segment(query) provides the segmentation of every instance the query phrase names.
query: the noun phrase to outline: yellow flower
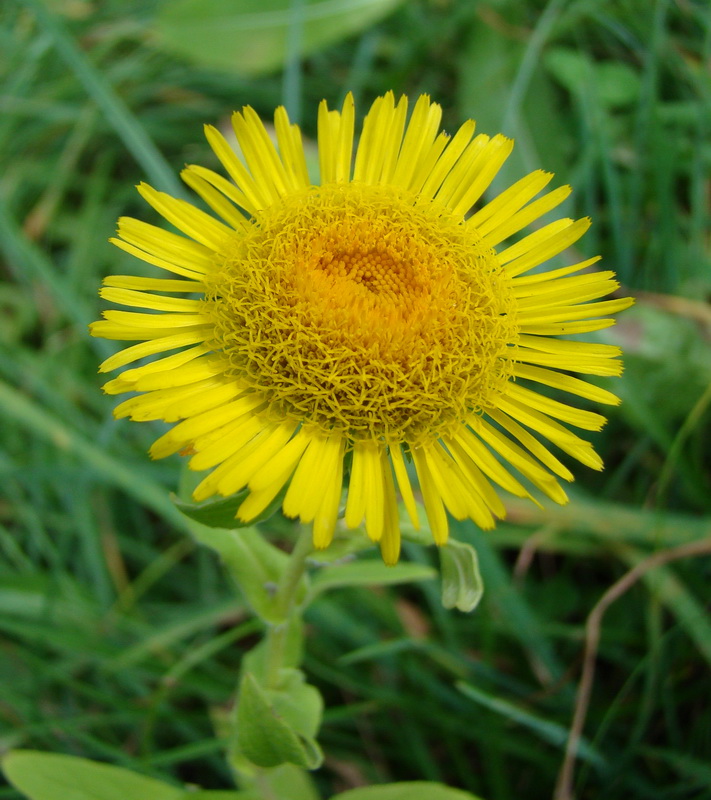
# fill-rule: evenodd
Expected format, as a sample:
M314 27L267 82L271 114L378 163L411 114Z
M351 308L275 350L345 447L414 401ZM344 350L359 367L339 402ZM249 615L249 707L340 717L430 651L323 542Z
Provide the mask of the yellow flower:
M531 385L541 384L601 403L617 404L617 397L566 372L607 376L621 373L617 347L559 338L612 326L609 315L631 305L631 298L594 302L618 287L610 271L587 270L598 258L546 272L534 269L576 242L589 227L589 220L557 219L510 245L501 244L567 198L569 186L536 198L553 176L535 171L486 204L480 200L514 146L505 136L476 135L470 120L451 137L439 130L441 108L422 95L407 120L408 100L389 93L375 101L365 119L353 166L354 104L349 94L340 113L320 104L318 122L320 182L309 180L299 129L280 107L275 114L277 149L256 113L249 106L231 118L244 163L216 128L206 127L207 139L231 180L201 166L189 165L181 175L216 216L141 184L143 198L185 236L130 218L121 218L114 245L176 276L166 279L112 275L101 293L106 300L145 312L110 310L91 327L94 336L139 342L105 361L100 370L113 370L154 354L175 353L125 371L104 386L106 393L139 392L115 408L116 417L179 422L150 449L154 458L185 451L194 470L211 470L193 493L196 501L249 489L236 515L247 523L283 493L283 513L313 524L314 546L325 549L333 538L343 494L344 463L349 465L344 525L352 529L363 524L388 564L397 562L400 546L397 491L415 527L420 524L407 462L413 462L433 540L442 545L448 538L447 512L490 529L506 510L492 483L524 498L534 488L560 504L568 499L555 477L572 480L570 470L549 450L549 443L595 470L603 466L592 446L565 426L599 431L605 418L538 393Z

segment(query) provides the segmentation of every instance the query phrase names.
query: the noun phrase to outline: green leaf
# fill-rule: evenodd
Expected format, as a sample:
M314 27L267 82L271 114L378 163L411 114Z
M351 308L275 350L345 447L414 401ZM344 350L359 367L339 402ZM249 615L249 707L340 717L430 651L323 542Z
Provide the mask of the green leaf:
M241 756L238 764L233 757L232 765L239 773L239 784L244 787L248 795L244 800L263 800L267 797L279 799L298 800L320 800L320 794L317 790L309 772L292 764L286 763L270 769L257 768Z
M284 763L289 763L308 769L317 769L324 759L318 744L312 738L300 734L276 709L268 694L261 688L251 673L246 673L241 683L237 711L237 745L242 754L253 763L264 768L274 767Z
M251 75L261 74L280 68L294 50L302 57L370 26L396 8L403 0L302 0L301 4L288 0L172 0L164 4L154 23L158 44L201 65Z
M264 620L275 625L284 622L284 616L274 599L274 591L290 557L278 548L268 543L256 529L230 530L218 528L210 528L193 524L190 529L196 540L216 551L237 582L246 599L255 612ZM308 578L303 576L297 596L297 602L302 602L307 592Z
M451 539L447 545L439 549L440 555L442 582L442 603L445 608L450 609L455 608L464 612L471 612L477 607L483 595L484 587L480 573L477 553L472 545Z
M537 59L527 59L528 43L520 42L499 26L486 23L483 19L474 19L460 50L459 63L458 100L462 116L471 117L477 121L477 131L491 135L498 133L514 138L516 143L513 152L502 168L492 188L508 186L524 174L541 167L558 174L565 174L570 169L571 157L576 151L569 118L559 111L556 85ZM525 7L521 4L508 2L504 11L508 24L517 24L512 20L521 13L520 24L524 24Z
M357 648L338 658L338 664L345 665L350 665L365 661L372 662L382 658L392 657L403 652L424 652L427 648L427 643L420 639L414 639L408 635L401 638L388 640L365 645Z
M599 99L603 105L613 108L631 106L639 100L641 89L641 80L637 72L631 66L619 61L602 61L595 64L596 81Z
M265 692L276 712L299 734L308 739L315 738L320 727L323 711L323 698L318 690L305 682L305 675L301 670L289 668L280 670L280 678L278 686L275 690L269 690Z
M413 563L400 563L394 566L387 566L381 560L369 559L325 567L312 578L311 596L330 589L347 586L382 585L391 585L431 579L437 576L436 570L429 566Z
M459 681L456 685L457 689L470 699L501 715L508 720L526 727L543 740L562 749L566 746L568 738L568 729L560 724L544 719L495 696L486 693L463 681ZM606 763L601 755L585 738L580 738L577 747L577 757L603 767Z
M580 96L590 89L594 80L592 61L587 53L567 47L551 47L546 53L543 60L544 65L557 82L572 94Z
M235 529L250 527L271 517L280 508L283 497L283 493L277 496L268 507L248 523L242 521L236 517L238 509L249 493L249 489L246 489L228 497L196 503L185 502L173 497L173 501L178 509L187 516L205 526L214 528Z
M231 496L214 500L210 500L200 503L185 502L174 497L172 499L178 509L189 518L203 525L213 528L233 529L252 526L253 523L243 523L235 517L237 510L248 494L248 489Z
M320 800L320 796L309 773L291 764L285 764L272 770L264 772L262 786L267 784L276 798L288 798L288 800Z
M332 797L331 800L482 800L476 796L462 790L450 788L440 783L421 781L423 782L406 782L359 788L347 791Z
M25 750L17 750L8 754L2 761L4 773L12 785L32 800L126 800L130 798L149 798L153 800L185 800L187 794L184 790L154 779L142 776L125 769L72 756Z
M83 48L64 26L60 17L52 12L42 0L26 0L26 4L53 44L58 54L100 109L106 122L122 140L126 148L149 176L153 185L178 197L183 196L183 188L158 148L146 133L146 126L133 115L123 99L114 89L104 70L97 68ZM80 299L75 294L75 303Z
M480 530L477 526L470 522L461 522L454 520L452 524L452 532L456 535L465 536L473 542L487 578L487 582L491 590L489 596L490 602L501 617L501 623L521 644L528 657L536 662L537 669L541 669L546 682L554 682L563 676L564 668L556 653L551 640L545 633L537 610L529 602L512 580L509 569L504 563L500 555L494 548L491 534Z
M581 97L587 92L594 92L601 105L610 108L629 106L637 102L640 96L641 84L639 74L628 65L617 61L594 61L588 54L575 49L564 47L554 47L547 52L544 58L545 66L553 77L572 94Z
M181 800L261 800L261 796L251 791L213 790L202 790L194 791L190 790L181 795ZM131 798L126 800L134 800Z

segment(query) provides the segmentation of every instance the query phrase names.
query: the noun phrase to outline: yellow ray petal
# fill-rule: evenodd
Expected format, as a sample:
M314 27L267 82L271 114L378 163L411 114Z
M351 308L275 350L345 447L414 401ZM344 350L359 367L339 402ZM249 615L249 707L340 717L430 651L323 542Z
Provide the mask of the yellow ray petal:
M570 266L554 270L543 271L529 275L519 276L512 277L512 285L517 294L522 287L540 283L544 283L564 277L580 271L591 265L600 261L601 256L596 256L591 258Z
M468 515L468 504L466 496L467 489L463 486L456 472L454 462L444 454L437 442L421 448L425 458L426 464L436 489L450 513L458 520L464 520Z
M119 378L105 384L103 388L107 394L116 394L131 391L149 391L174 387L195 383L220 374L224 372L226 366L217 360L203 357L199 357L189 364L166 371L148 374L133 381L129 382Z
M373 541L379 541L382 535L384 520L384 508L383 501L384 495L382 467L382 457L381 453L382 447L379 443L367 441L363 450L364 493L366 530L368 537Z
M582 445L587 443L567 428L555 422L546 415L536 411L517 400L511 396L507 395L497 398L497 408L527 427L544 436L554 443L561 447L565 444L570 447Z
M248 419L242 424L240 420L235 425L240 426L231 433L231 440L225 449L215 469L207 475L195 489L193 493L193 498L197 503L217 493L227 496L233 493L229 479L234 470L238 468L244 454L249 455L258 445L266 440L278 427L279 423L267 423L254 417ZM220 440L217 444L227 444ZM226 492L222 489L226 485Z
M120 239L112 237L107 241L133 256L145 262L153 265L170 272L192 279L199 280L202 276L203 270L195 269L196 263L189 259L179 259L184 263L190 263L193 268L189 268L182 266L173 258L161 258L124 241Z
M573 481L574 477L570 470L564 465L537 439L508 415L497 410L488 410L488 416L499 424L505 431L509 433L531 454L556 475L567 481ZM495 429L481 419L480 425L492 435ZM540 467L529 457L530 462L540 471ZM508 446L514 444L504 437L500 441L505 440ZM503 454L501 449L492 445L497 451Z
M198 502L207 498L216 492L219 481L227 469L220 470L227 460L240 450L262 431L270 425L262 419L251 415L246 415L207 434L196 441L194 446L197 452L188 463L191 470L200 471L220 466L209 474L196 489L193 494L193 498Z
M499 485L516 496L523 497L531 497L527 491L492 454L475 434L470 431L466 426L462 425L455 435L444 439L446 446L457 460L463 464L467 458Z
M262 492L278 482L280 489L291 475L305 450L311 441L313 433L303 426L293 438L252 476L249 483L250 488L256 492Z
M185 445L214 430L220 428L230 422L253 412L263 404L263 398L257 393L252 393L217 408L212 408L192 416L174 427L154 443L151 449L151 455L155 458L160 458L182 449Z
M502 517L505 513L503 505L484 476L480 472L474 464L469 464L470 469L465 473L458 462L436 442L426 452L431 475L447 507L455 518L460 519L471 518L481 528L487 530L496 526L491 512L494 508Z
M619 376L622 372L623 366L620 361L596 355L591 355L568 353L555 353L519 347L516 352L516 361L546 367L551 367L556 369L574 371L581 374L588 374L602 376Z
M118 236L126 243L159 258L190 271L191 275L197 273L197 279L214 268L214 254L212 250L197 241L193 241L182 236L162 229L148 223L128 217L121 217L118 221Z
M337 144L340 125L340 113L329 109L326 101L322 99L318 109L318 147L320 182L322 186L336 180L336 170L338 146Z
M505 221L514 213L518 211L547 185L553 177L553 174L541 170L537 170L522 178L485 205L468 220L468 224L475 228L482 237L490 232Z
M499 409L525 426L538 432L555 444L562 450L593 469L602 470L602 462L590 443L580 438L548 416L524 405L510 397L500 397L498 403Z
M175 335L177 331L172 327L151 327L151 328L128 326L120 322L116 322L104 319L90 323L89 328L90 335L111 340L128 341L160 339ZM181 326L181 333L199 334L200 338L204 340L210 338L213 331L203 323L202 325Z
M406 100L396 107L393 92L388 92L382 98L378 98L364 120L363 132L357 149L354 170L354 180L372 184L380 182L385 160L393 149L399 149L406 106Z
M172 197L166 193L157 191L147 184L143 183L137 187L140 194L156 211L177 228L199 243L214 251L219 251L230 241L232 234L231 230L210 216L185 201Z
M398 102L391 119L387 124L387 134L382 152L382 162L378 181L386 184L392 181L397 165L404 132L408 106L408 98L403 95Z
M215 188L194 169L186 168L181 173L181 179L203 199L208 206L230 226L236 230L244 230L248 225L248 221L225 195Z
M174 370L185 365L210 351L209 346L204 343L201 343L175 354L159 359L153 361L140 367L133 368L125 371L120 375L120 380L131 383L136 383L141 379L149 375L162 372ZM169 388L167 387L155 387L158 388Z
M221 375L215 377L204 382L203 388L198 395L187 398L165 407L163 418L167 422L175 422L179 420L191 418L208 410L221 406L242 395L249 390L237 380Z
M242 522L251 522L259 515L266 510L269 505L273 502L282 489L284 483L275 483L259 491L251 491L247 497L238 508L236 516Z
M210 378L205 380L184 386L150 392L130 398L117 405L113 413L117 419L128 417L136 421L149 421L161 419L169 422L175 421L181 417L171 415L168 410L176 405L180 408L191 399L197 396L209 395L212 390L223 385L220 381L214 378Z
M332 434L330 445L332 449L331 462L334 468L324 471L323 497L313 523L313 544L318 549L324 549L331 543L337 520L342 491L343 475L343 455L345 443L344 437L339 434Z
M443 182L469 144L475 131L475 122L470 120L461 126L455 135L451 139L444 133L440 134L430 147L419 168L413 175L411 181L411 188L419 193L420 202L431 201L439 190Z
M562 203L570 194L572 190L570 186L562 186L550 192L537 200L532 202L495 228L483 238L482 243L487 247L494 247Z
M212 170L199 165L190 164L185 168L185 172L193 174L214 188L223 195L237 207L242 209L249 214L254 214L257 210L248 199L245 194L238 190L234 184L219 174ZM244 224L247 220L243 218L242 223Z
M395 169L391 181L393 185L405 187L409 185L413 175L417 172L423 155L427 154L436 137L442 113L441 107L435 103L431 103L429 96L423 95L418 98L406 130Z
M243 489L258 470L272 458L274 454L281 450L291 437L298 423L292 420L288 420L272 427L266 428L236 454L231 457L232 467L219 482L217 487L220 494L228 496Z
M340 447L340 435L328 435L316 430L312 435L311 441L297 467L284 499L283 510L287 516L300 518L302 522L307 523L313 520L321 504L324 476L335 469L335 459Z
M523 336L519 337L519 344L525 347L546 352L585 357L594 357L611 359L619 356L623 353L620 348L614 345L589 342L563 340L554 338Z
M545 494L556 502L563 504L567 502L567 497L553 476L547 472L524 450L480 417L472 417L467 420L474 431L509 463ZM527 448L536 454L546 450L528 432L518 426L521 431L526 434ZM557 472L562 477L572 480L573 476L568 469L550 455L551 462L559 465ZM489 416L504 426L502 419L507 416L499 412L489 411ZM535 441L538 447L533 444Z
M515 360L525 360L523 356L529 357L531 351L539 351L543 353L548 353L568 359L573 366L568 368L574 371L583 371L576 367L574 363L591 362L597 360L601 362L609 361L618 368L622 367L619 361L614 361L621 353L621 349L617 346L590 342L574 341L548 337L521 335L518 342L519 346Z
M532 324L529 323L521 324L520 329L520 333L541 336L567 336L592 332L604 329L612 326L616 324L616 320L609 318L584 320L565 322L536 323Z
M269 194L253 178L220 131L212 125L206 125L204 130L208 142L218 158L234 182L247 199L253 213L257 213L270 205Z
M339 130L336 142L335 175L335 181L346 181L350 179L354 137L355 106L352 93L348 92L344 100L340 118Z
M197 280L164 279L125 275L113 275L104 278L102 282L105 286L124 289L182 293L203 293L205 289L204 282Z
M435 485L429 469L425 455L422 448L413 448L411 451L415 465L422 493L425 509L434 541L439 545L445 544L448 538L448 522L442 498Z
M474 461L460 448L455 443L451 454L452 460L463 481L469 485L475 490L472 494L472 499L480 515L482 508L486 514L486 519L490 528L494 528L495 522L492 515L502 520L506 515L506 509L501 499L487 478ZM470 511L468 515L482 527L486 526ZM531 497L527 492L525 496Z
M576 221L566 218L550 223L503 250L498 255L499 262L506 266L506 271L509 276L515 277L541 264L562 252L582 237L592 223L588 217Z
M151 331L156 328L165 329L178 328L194 326L203 326L209 323L209 319L201 314L178 313L174 314L154 314L113 310L108 310L103 312L104 317L111 322L117 323L129 328L148 332L147 338L152 338Z
M365 514L366 499L365 497L364 444L363 440L356 440L353 445L351 469L345 514L345 521L348 528L357 528L361 523Z
M177 348L204 341L206 337L206 330L190 330L168 336L155 339L128 347L105 360L99 367L99 372L108 372L133 362L142 358L162 352L166 352Z
M475 163L452 197L449 202L454 216L464 216L482 196L493 180L512 151L514 141L500 134L493 137L487 145L481 152Z
M547 415L585 430L600 431L606 422L605 417L597 413L572 407L564 403L552 399L513 382L509 382L507 389L507 395L515 400L525 407L537 410Z
M245 106L241 112L235 112L232 116L232 125L236 135L249 170L262 191L271 204L287 193L289 181L278 153L260 118L251 106Z
M601 271L549 281L544 283L514 286L514 293L518 301L519 308L532 309L536 307L554 306L563 304L570 305L601 297L619 288L619 282L613 280L615 274L610 271Z
M281 106L276 109L274 117L276 135L280 153L289 185L294 190L302 189L309 185L309 177L300 132L298 126L290 124L286 109Z
M382 468L384 480L384 524L382 536L379 543L382 557L386 565L395 565L399 558L401 541L399 523L398 510L392 473L388 459L384 449L381 454L383 461Z
M105 287L100 290L100 295L103 299L116 304L162 311L188 313L195 314L202 310L202 301L198 300L157 295L131 289Z
M607 390L571 376L543 368L521 364L513 364L513 374L517 377L530 380L586 398L599 403L614 405L619 405L620 399L615 395Z
M448 172L433 199L451 209L450 201L454 194L460 186L466 187L469 173L475 168L481 154L488 147L491 140L489 136L480 133L468 144L460 157Z
M614 300L597 302L574 306L547 307L539 310L535 309L521 311L519 318L523 324L548 323L574 320L600 316L617 313L631 306L634 301L630 298L622 298Z
M401 445L397 443L393 443L390 447L390 456L395 473L399 490L408 515L415 529L419 530L420 525L414 496L402 452Z

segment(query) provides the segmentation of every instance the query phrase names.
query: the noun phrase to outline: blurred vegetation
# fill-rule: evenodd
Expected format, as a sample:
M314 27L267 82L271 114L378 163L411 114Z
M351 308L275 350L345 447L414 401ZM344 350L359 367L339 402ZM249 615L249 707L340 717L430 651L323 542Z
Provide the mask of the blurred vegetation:
M595 225L579 246L583 257L599 253L640 301L605 337L626 347L626 373L612 388L625 400L595 442L608 465L603 474L578 474L570 506L541 510L512 503L509 521L490 535L456 524L455 535L477 546L486 587L483 603L472 616L442 610L435 584L409 590L347 590L322 598L311 611L306 669L326 696L328 709L321 739L328 760L317 778L325 793L366 783L415 779L442 781L494 800L551 798L561 765L580 673L586 619L606 589L643 558L711 536L710 358L711 16L706 0L416 0L369 4L383 8L323 36L303 59L309 3L234 2L235 13L290 7L285 39L269 39L284 67L225 67L210 50L225 47L196 25L189 51L174 44L190 3L127 0L6 0L0 7L0 275L0 630L0 748L29 747L102 759L149 774L219 788L231 785L213 724L230 700L240 659L258 632L210 553L191 543L167 497L178 483L179 458L150 465L145 452L160 427L113 422L112 399L101 395L95 364L115 348L87 337L86 324L99 315L98 286L103 274L135 271L138 264L106 243L121 213L151 219L132 187L143 178L168 191L180 191L175 176L185 162L214 163L200 129L246 103L267 117L283 101L312 138L319 99L337 103L351 89L361 112L381 92L429 93L443 105L447 130L473 116L483 131L512 134L518 145L501 181L542 166L576 188L564 213L593 216ZM578 799L711 799L711 620L707 611L711 560L699 556L654 567L611 605L604 618L582 754L574 779ZM412 544L405 555L428 563L435 554ZM0 787L0 798L18 798L13 789Z

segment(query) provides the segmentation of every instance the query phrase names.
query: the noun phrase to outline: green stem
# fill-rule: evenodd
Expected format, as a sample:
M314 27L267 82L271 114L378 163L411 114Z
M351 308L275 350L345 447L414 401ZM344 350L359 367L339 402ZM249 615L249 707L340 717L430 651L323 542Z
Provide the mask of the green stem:
M263 688L274 689L279 685L280 673L284 666L287 639L290 627L302 609L297 602L298 589L306 570L307 559L313 550L311 530L304 527L301 531L274 593L278 622L268 624L264 642L265 647L266 671L264 678ZM236 774L238 783L244 788L255 789L264 800L276 800L276 795L271 786L265 769L248 763L237 747L230 751L229 760Z
M278 684L279 672L282 669L286 639L290 623L296 610L296 596L298 587L306 569L306 562L313 549L311 530L303 528L291 554L289 563L281 578L276 591L275 598L277 607L280 613L281 621L268 627L266 635L266 646L267 686L274 687Z

